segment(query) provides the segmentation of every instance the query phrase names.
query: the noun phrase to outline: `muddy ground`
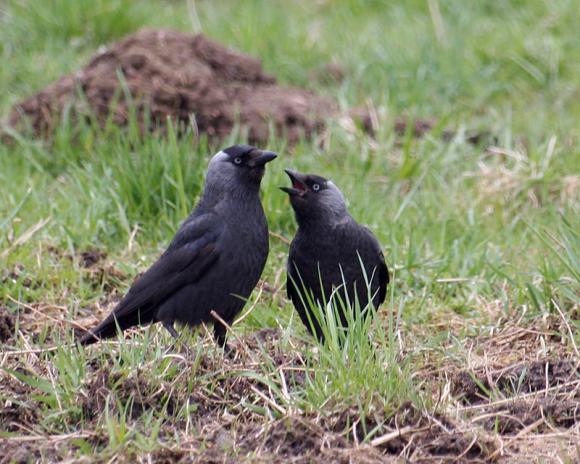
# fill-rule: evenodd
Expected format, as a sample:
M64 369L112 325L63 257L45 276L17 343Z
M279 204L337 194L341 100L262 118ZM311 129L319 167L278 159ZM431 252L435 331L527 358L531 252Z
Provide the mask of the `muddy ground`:
M265 417L256 410L270 404L271 390L258 379L264 352L275 364L289 392L301 387L309 374L299 345L295 351L282 350L278 329L265 329L231 340L236 355L226 356L214 347L209 334L196 339L203 355L197 357L181 346L167 352L181 373L172 383L150 377L146 367L127 373L92 359L74 401L85 424L77 433L45 435L35 432L43 419L42 391L22 381L13 373L50 378L50 352L42 352L51 340L38 347L34 342L47 320L61 331L72 330L63 310L38 303L15 313L1 308L0 405L0 445L3 450L0 463L25 462L30 458L51 461L76 460L81 452L79 441L104 448L108 442L107 431L96 423L107 413L116 414L130 403L128 427L144 427L140 419L150 410L172 417L185 403L193 405L187 417L165 422L158 438L163 446L138 458L157 462L266 462L270 463L493 462L567 462L577 459L580 436L580 360L560 344L558 318L535 322L530 325L503 324L493 335L465 340L470 354L465 364L452 357L434 359L427 355L407 354L417 359L419 388L433 403L422 410L407 402L390 414L375 413L363 424L354 409L307 412L292 408L281 408L276 416ZM83 271L99 285L110 281L113 294L74 320L89 327L115 304L115 280L125 278L108 264L104 253L89 250L74 257L62 257L77 260ZM138 457L127 450L116 457L127 462ZM16 351L16 339L25 340L30 349ZM361 434L363 429L377 431L366 443ZM209 390L203 378L218 378ZM193 388L187 388L188 379L194 379ZM238 374L255 372L257 377ZM19 278L15 271L7 278Z

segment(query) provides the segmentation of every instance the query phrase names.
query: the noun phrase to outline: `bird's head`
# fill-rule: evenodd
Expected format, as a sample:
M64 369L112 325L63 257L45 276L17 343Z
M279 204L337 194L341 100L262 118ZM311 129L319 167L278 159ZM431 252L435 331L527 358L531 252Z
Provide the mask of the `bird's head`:
M230 191L234 192L244 189L257 190L265 171L265 164L276 158L277 154L269 151L265 151L249 145L234 145L217 153L210 161L207 175L206 184L214 189L218 189L222 192Z
M307 225L314 222L329 225L338 224L348 217L346 205L343 194L333 182L317 175L311 174L304 174L291 170L287 169L285 170L291 181L292 187L281 187L281 189L288 194L299 225Z

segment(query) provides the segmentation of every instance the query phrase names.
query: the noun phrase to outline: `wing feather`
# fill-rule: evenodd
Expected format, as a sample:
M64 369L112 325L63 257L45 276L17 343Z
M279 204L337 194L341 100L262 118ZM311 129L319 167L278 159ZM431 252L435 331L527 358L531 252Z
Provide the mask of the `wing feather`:
M99 338L114 336L117 324L122 330L138 324L146 324L153 321L157 307L181 288L186 285L197 282L206 273L219 258L218 241L223 227L213 214L206 214L201 216L188 219L182 226L167 250L132 286L127 294L108 317L94 329L81 339L81 343L89 343Z

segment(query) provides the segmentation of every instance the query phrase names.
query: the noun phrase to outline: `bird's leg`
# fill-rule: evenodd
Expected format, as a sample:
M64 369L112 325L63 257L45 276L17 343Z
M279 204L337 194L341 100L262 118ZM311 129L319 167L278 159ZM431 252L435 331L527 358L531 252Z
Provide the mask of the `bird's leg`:
M177 340L179 339L179 334L173 325L173 322L165 321L162 324L172 336L174 340L173 344L169 347L168 351L176 351ZM186 357L191 357L191 352L188 345L182 345L181 348L185 353Z
M179 334L174 327L173 322L165 321L163 321L162 324L167 330L175 340L173 344L169 347L169 351L174 351L176 347L177 341L179 337ZM189 347L185 345L184 349L186 355L189 356L190 354Z
M231 358L234 353L233 349L226 343L226 338L227 328L221 321L217 320L214 323L214 338L216 342L223 350L225 355Z
M167 330L171 335L173 338L177 340L179 338L179 334L178 333L175 329L173 323L174 322L164 321L163 320L162 324Z
M217 319L214 323L214 338L216 342L220 347L224 348L226 345L226 332L227 330L225 326L219 321Z

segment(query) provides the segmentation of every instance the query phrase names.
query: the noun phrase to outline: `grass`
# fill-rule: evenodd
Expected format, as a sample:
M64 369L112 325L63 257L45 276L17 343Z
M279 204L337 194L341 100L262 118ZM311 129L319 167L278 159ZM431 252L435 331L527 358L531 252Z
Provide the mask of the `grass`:
M83 65L98 47L146 25L201 33L261 58L266 69L286 84L304 86L338 99L346 108L372 101L381 122L374 137L332 125L326 151L306 140L289 150L284 139L272 139L268 148L282 153L264 177L262 196L271 232L271 251L261 286L246 307L252 309L229 335L239 354L226 359L202 330L186 334L174 350L164 331L152 327L130 339L83 350L72 345L74 324L93 325L164 248L198 197L208 159L218 148L203 140L193 147L191 134L143 137L115 128L70 127L64 120L52 144L24 137L0 146L0 308L17 323L3 349L2 362L0 432L8 450L14 453L33 436L39 443L27 449L35 459L161 459L227 457L231 459L337 459L378 459L390 452L413 458L412 449L374 441L406 426L416 437L416 458L429 442L425 424L439 423L458 437L459 450L440 445L442 456L513 457L520 439L540 459L574 459L578 422L559 422L562 413L552 412L547 425L524 422L519 438L483 427L478 412L495 415L502 399L528 401L537 391L529 388L533 362L558 359L571 375L546 384L556 399L577 402L578 363L580 222L579 63L575 1L450 1L238 2L179 2L107 0L88 2L9 0L0 7L0 57L7 66L0 66L0 114L6 115L13 103ZM386 302L372 328L374 349L350 352L316 345L307 334L284 295L286 244L297 228L287 198L276 187L286 184L283 166L330 177L345 193L353 217L372 228L382 244L393 277ZM394 115L440 119L439 128L421 139L393 135ZM340 63L347 76L341 83L321 83L311 78L311 71L328 62ZM462 385L488 399L486 404L461 400L454 374L468 370L477 383ZM491 133L495 139L492 147L468 144L462 133L474 129ZM107 255L91 268L83 265L82 253L92 248ZM523 363L531 368L516 372L515 388L501 388L503 375ZM450 126L459 132L448 142L438 132ZM564 442L541 434L559 432Z

